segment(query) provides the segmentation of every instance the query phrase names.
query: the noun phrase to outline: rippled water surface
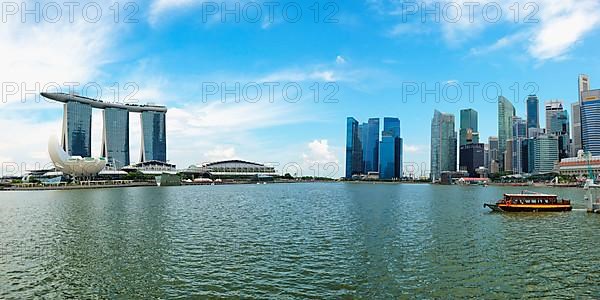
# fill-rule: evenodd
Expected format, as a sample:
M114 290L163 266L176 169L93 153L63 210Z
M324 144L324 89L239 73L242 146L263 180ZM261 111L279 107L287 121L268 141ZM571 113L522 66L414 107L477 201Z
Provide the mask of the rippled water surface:
M192 297L271 298L506 298L538 297L600 299L600 215L591 215L577 209L571 213L505 214L490 213L481 206L500 197L502 193L519 189L492 187L477 187L332 183L328 184L279 184L110 189L81 191L0 192L0 298L21 299L44 296L50 298L188 298ZM573 199L575 208L584 208L583 191L575 189L539 189Z

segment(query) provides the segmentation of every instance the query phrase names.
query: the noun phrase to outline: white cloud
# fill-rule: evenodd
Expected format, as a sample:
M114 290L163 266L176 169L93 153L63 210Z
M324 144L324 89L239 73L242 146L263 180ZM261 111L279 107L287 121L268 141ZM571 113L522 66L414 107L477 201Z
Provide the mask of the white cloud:
M61 120L51 120L42 122L22 116L12 116L3 113L0 119L0 128L4 128L4 130L0 130L0 139L7 142L0 143L0 163L2 163L2 168L0 176L17 176L22 174L27 170L51 167L49 158L47 154L47 143L50 135L59 133L61 126ZM12 128L12 130L5 130L9 128Z
M415 154L420 153L426 150L428 150L428 147L423 145L413 145L405 144L407 145L403 145L403 149L404 153Z
M471 47L471 54L484 54L514 45L521 46L530 56L539 60L558 59L565 55L587 35L600 25L600 0L570 0L558 1L554 0L524 1L505 0L499 1L480 1L470 16L467 4L468 0L459 1L426 1L427 9L433 9L434 2L441 6L438 15L442 15L439 22L430 17L425 23L421 19L421 13L401 16L403 12L394 1L371 1L374 8L378 12L399 18L404 18L402 23L395 25L387 34L391 36L399 36L409 34L427 34L438 28L446 44L456 46L480 36L490 28L501 26L509 28L514 32L496 40L492 45ZM454 16L449 11L444 14L444 6L450 3L461 7L462 15L459 19L452 20ZM502 15L499 20L495 21L494 9L489 10L487 14L481 9L487 7L499 5ZM519 7L518 14L515 8Z
M304 176L338 177L342 167L340 164L334 149L330 146L328 140L324 139L319 140L314 140L308 143L307 146L306 152L302 154L303 163L301 167Z
M168 159L179 167L184 167L189 164L219 159L231 158L230 152L224 151L224 155L217 155L216 150L234 149L236 158L259 161L266 159L282 162L297 161L303 150L293 149L284 155L274 155L279 151L269 150L279 142L257 134L261 129L293 125L305 122L316 122L322 120L321 111L313 111L312 106L305 103L313 104L314 96L309 87L315 82L336 79L326 66L315 65L302 68L289 68L263 74L219 73L195 75L187 73L184 81L180 78L163 74L155 67L154 62L141 60L127 77L138 83L140 90L135 97L143 103L149 101L165 104L170 108L167 114L167 137ZM218 93L204 99L200 82L211 82L231 88L238 82L242 88L246 83L257 83L262 89L261 97L253 103L241 96L241 90L237 95L240 101L236 102L234 94L222 95ZM303 91L301 99L295 104L284 100L282 87L287 82L298 82ZM264 82L276 82L280 85L271 93ZM140 159L137 151L131 149L132 160ZM129 139L132 147L138 141L139 137ZM139 128L138 116L135 127Z
M205 158L204 162L212 162L226 160L238 159L239 157L237 156L235 148L231 146L216 146L203 154L204 160Z
M277 71L258 79L257 82L295 82L318 81L338 81L343 79L343 77L337 76L337 72L334 70L326 68L321 68L315 67L314 70L300 69L289 69L281 71Z
M288 103L271 103L263 99L257 103L228 103L214 102L194 104L171 108L167 114L168 158L178 165L222 159L241 158L248 160L275 159L269 155L269 148L278 141L268 139L263 141L260 136L255 136L255 132L261 129L287 125L291 125L313 120L319 116L304 113L299 106Z
M204 105L189 105L170 109L168 113L170 133L175 136L201 136L210 135L217 131L219 135L234 132L238 132L298 122L306 119L297 111L293 105L271 103L264 101L256 103L227 103L215 102Z
M277 24L284 22L284 19L278 16L273 16L269 14L270 10L269 5L262 5L260 0L254 0L249 2L232 0L213 1L203 0L153 0L150 5L148 17L148 22L153 26L157 25L167 14L190 10L196 10L194 15L200 20L207 25L212 25L224 22L239 23L237 20L241 19L245 23L255 23L260 24L261 29L266 30ZM260 4L260 11L255 15L254 9L257 9L256 4ZM227 14L224 10L229 12L236 11L237 19L232 14ZM253 18L261 18L256 20Z
M311 74L311 78L313 78L321 81L325 81L329 82L336 81L337 79L335 76L333 71L324 71L320 72L315 72Z
M205 2L201 0L154 0L150 6L149 21L151 24L155 24L158 20L160 16L168 11L180 9Z
M431 29L423 23L401 23L393 26L391 30L386 34L391 37L410 35L423 34L427 34L431 32Z
M56 23L51 23L42 17L38 23L33 20L22 23L19 17L9 18L0 27L0 71L0 81L5 83L9 82L18 83L22 90L39 90L48 83L85 82L94 81L100 73L99 68L111 60L109 48L113 45L113 34L116 24L112 23L113 18L103 18L97 23L86 22L81 13L74 13L73 22L69 22L69 16L64 16ZM8 104L18 102L24 97L20 94L9 98ZM100 6L108 10L108 5L103 1Z
M336 58L336 64L341 65L346 63L346 59L343 57L339 55Z
M76 82L82 84L95 81L102 76L101 67L114 60L112 49L116 39L114 33L119 24L114 24L114 19L105 15L95 24L84 19L81 11L75 11L73 21L69 20L68 14L63 14L58 23L52 23L41 17L39 21L34 20L33 16L26 22L21 22L19 14L13 18L9 18L0 28L0 81L4 83L15 83L20 87L17 93L0 102L2 113L0 120L0 139L7 142L0 145L0 162L17 162L25 167L18 168L20 173L43 166L50 161L47 152L47 142L50 135L58 135L61 131L61 121L57 116L62 105L43 100L39 96L39 92L46 84L55 83L63 86L67 82ZM99 1L98 3L104 11L109 11L110 1ZM25 7L33 8L33 1L26 1ZM33 101L34 97L42 102Z
M321 140L314 140L308 144L308 148L309 152L308 154L303 154L303 157L306 162L312 163L317 162L321 163L334 162L338 162L337 157L331 152L330 147L327 140L323 139Z
M578 42L588 33L597 27L600 23L600 2L596 0L581 0L579 1L569 0L567 1L544 1L544 5L545 9L541 11L541 23L533 35L528 50L531 55L541 60L555 58L559 58L564 55Z
M475 55L481 55L489 53L500 50L506 47L521 43L528 38L530 32L518 32L518 33L505 36L499 39L491 45L480 47L471 48L470 54Z

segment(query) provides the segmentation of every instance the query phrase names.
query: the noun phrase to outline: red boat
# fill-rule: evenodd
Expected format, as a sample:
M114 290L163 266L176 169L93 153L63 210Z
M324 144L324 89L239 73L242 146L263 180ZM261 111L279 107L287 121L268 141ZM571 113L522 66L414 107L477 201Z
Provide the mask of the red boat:
M565 199L561 199L559 200L557 195L534 193L529 192L527 193L523 192L519 194L504 194L504 198L495 204L484 204L484 207L488 207L494 211L501 212L554 212L571 211L572 207L570 201Z

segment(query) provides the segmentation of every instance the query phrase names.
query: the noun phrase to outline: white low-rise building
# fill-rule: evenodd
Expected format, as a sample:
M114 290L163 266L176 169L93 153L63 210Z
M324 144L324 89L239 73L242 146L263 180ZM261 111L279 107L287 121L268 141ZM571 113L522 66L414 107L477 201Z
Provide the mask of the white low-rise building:
M239 160L230 160L226 161L223 161L192 165L182 172L184 173L191 174L209 174L212 176L251 177L256 176L276 176L277 172L274 167L268 166L262 164Z
M561 160L559 165L560 173L561 175L582 176L587 176L591 167L592 172L597 176L600 174L600 156L589 156L585 154L581 149L578 153L577 157L570 158L566 158Z

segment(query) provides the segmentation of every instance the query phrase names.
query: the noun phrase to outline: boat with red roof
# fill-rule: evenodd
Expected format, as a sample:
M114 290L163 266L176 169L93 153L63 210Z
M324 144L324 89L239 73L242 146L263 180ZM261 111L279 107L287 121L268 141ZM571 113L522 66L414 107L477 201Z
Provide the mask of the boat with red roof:
M572 208L570 200L562 199L558 199L557 195L537 193L524 191L524 192L517 194L504 194L504 198L500 200L495 204L484 204L484 207L487 207L497 212L554 212L571 211Z

